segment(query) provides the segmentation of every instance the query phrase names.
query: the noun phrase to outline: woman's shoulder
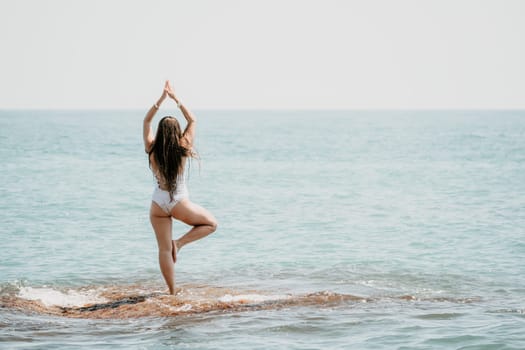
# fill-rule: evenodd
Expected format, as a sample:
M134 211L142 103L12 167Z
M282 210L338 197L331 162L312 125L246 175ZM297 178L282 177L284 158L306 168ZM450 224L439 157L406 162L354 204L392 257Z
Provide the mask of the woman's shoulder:
M180 142L180 146L181 146L189 151L191 151L193 147L191 140L185 135L186 136L181 137Z

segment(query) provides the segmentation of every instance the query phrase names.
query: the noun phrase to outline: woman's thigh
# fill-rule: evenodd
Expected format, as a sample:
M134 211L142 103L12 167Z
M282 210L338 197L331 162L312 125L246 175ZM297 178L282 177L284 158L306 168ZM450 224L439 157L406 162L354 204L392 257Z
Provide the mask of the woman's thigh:
M188 199L183 199L172 209L171 214L174 218L192 226L207 225L216 226L216 219L209 211L202 207L192 202Z
M155 202L152 202L150 210L150 220L155 233L159 249L160 250L171 250L172 244L172 218L165 213Z

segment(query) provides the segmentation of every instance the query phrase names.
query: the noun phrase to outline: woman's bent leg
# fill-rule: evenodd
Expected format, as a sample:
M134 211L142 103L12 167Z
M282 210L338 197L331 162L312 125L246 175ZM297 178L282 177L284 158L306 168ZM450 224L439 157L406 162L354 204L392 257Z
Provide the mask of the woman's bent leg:
M172 243L172 220L156 203L152 202L150 213L150 220L156 236L159 252L159 256L158 254L160 268L163 276L168 286L170 294L175 294L175 275L172 251L173 248Z
M211 213L197 204L193 203L188 199L183 199L173 208L171 213L174 218L194 227L175 242L178 249L182 248L185 245L202 238L214 232L217 227L217 221Z

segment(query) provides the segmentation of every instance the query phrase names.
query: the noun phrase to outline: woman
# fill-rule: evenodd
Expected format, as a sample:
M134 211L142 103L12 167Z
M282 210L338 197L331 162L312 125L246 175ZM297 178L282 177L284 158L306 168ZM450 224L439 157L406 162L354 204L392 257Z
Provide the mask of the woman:
M168 286L170 294L175 294L175 281L174 264L177 259L177 255L181 248L187 244L207 236L216 230L217 222L213 215L205 209L191 202L188 197L188 192L185 181L185 166L188 158L194 156L193 148L196 120L194 116L180 101L176 96L169 82L166 81L162 95L150 109L144 119L143 134L145 149L149 156L149 165L155 176L158 184L153 193L150 211L150 220L156 236L159 250L159 263L162 274ZM151 122L166 97L173 99L182 112L187 122L186 128L182 131L176 118L167 116L160 120L155 138L152 131ZM177 240L172 240L172 217L194 227Z

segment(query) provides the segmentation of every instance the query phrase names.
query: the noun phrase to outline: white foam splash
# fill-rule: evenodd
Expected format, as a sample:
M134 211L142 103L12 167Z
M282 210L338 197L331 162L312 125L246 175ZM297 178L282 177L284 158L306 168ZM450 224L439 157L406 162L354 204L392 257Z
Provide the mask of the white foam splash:
M250 303L258 303L270 301L280 300L289 298L289 296L283 295L271 295L249 294L237 295L233 296L229 294L227 294L217 299L221 302L227 302Z
M181 311L186 311L184 312L192 310L193 306L190 304L185 304L180 307L173 310L178 312Z
M44 287L39 288L27 287L21 287L18 296L23 299L39 301L46 306L78 307L90 304L107 302L107 299L104 298L97 295L96 291L92 290L88 291L82 291L68 290L64 292L50 288Z

